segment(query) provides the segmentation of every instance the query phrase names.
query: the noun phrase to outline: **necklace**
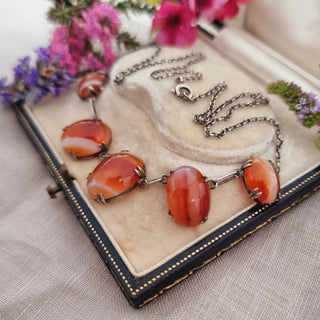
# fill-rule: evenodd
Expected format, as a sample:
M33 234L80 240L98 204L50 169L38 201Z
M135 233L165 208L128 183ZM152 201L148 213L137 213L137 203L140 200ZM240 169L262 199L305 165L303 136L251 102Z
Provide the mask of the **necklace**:
M219 133L211 130L215 123L229 119L236 109L268 104L268 100L260 94L252 93L242 93L216 107L217 98L227 86L223 82L202 94L194 96L192 89L184 81L194 81L202 79L202 74L189 69L190 66L201 61L206 57L200 53L193 53L177 58L156 60L160 53L161 48L157 47L155 53L150 57L122 71L116 75L114 82L121 85L128 76L143 69L158 65L188 61L185 65L157 70L151 73L151 78L157 80L177 76L177 84L173 92L177 97L194 103L204 98L211 97L208 109L204 113L194 116L194 121L203 127L206 137L221 138L225 135L241 127L253 122L265 122L272 125L276 132L276 167L272 162L262 158L250 158L237 169L217 179L211 179L204 175L197 169L190 166L181 166L176 168L168 174L164 174L157 178L147 179L145 164L140 158L127 152L116 153L106 156L88 177L87 185L90 196L94 199L103 204L123 196L138 186L142 188L158 183L166 184L166 195L169 212L176 222L185 226L196 226L206 221L210 210L210 191L233 179L241 179L251 199L259 203L270 204L276 200L280 192L280 185L278 173L280 169L280 150L282 142L278 123L273 119L265 117L257 117L249 118L230 126L223 128ZM244 104L238 101L243 98L248 98L253 100ZM225 108L229 108L225 116L217 115Z

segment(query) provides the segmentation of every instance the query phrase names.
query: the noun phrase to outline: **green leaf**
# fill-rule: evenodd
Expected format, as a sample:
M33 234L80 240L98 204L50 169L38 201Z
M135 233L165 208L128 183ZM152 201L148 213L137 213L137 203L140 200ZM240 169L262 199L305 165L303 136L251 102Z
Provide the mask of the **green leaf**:
M75 2L71 0L56 0L55 3L54 7L50 8L47 14L48 19L53 22L64 25L71 25L72 20L75 18L80 16L82 11L93 5L92 4L97 1L95 0L80 0L76 2Z
M313 117L308 118L304 119L303 120L303 125L308 128L310 128L317 124L317 123Z
M122 31L120 32L119 32L117 36L117 40L118 44L123 44L127 50L133 50L139 47L140 45L138 41L132 36L127 32Z
M112 6L118 10L123 11L133 10L132 11L144 12L152 14L156 11L156 7L153 4L140 1L125 0L123 1L118 2L116 1L111 1L109 2Z
M283 82L285 81L280 81L275 83L271 83L268 87L268 92L270 93L279 95L285 102L290 108L291 110L296 111L295 106L298 104L300 99L303 92L301 88L293 83Z

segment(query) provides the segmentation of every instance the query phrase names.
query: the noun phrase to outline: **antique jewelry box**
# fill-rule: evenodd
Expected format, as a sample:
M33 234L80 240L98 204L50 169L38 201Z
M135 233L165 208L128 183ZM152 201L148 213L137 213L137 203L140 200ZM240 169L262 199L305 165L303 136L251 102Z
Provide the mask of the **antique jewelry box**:
M271 1L254 1L247 7L242 28L226 27L219 31L212 25L202 25L196 45L189 49L163 48L159 58L177 57L188 52L199 51L206 55L206 59L192 68L203 74L203 80L189 83L194 92L202 93L220 82L225 81L229 87L217 98L220 103L242 92L259 92L270 99L269 105L237 111L227 122L225 126L249 117L266 117L275 119L280 125L283 143L281 151L280 172L281 194L277 201L270 205L257 204L249 198L242 182L238 179L233 179L211 191L212 198L208 222L195 227L185 227L178 224L167 214L165 185L158 183L143 189L137 188L122 198L103 205L90 198L86 186L87 177L101 160L97 159L77 161L63 152L60 142L62 131L69 124L91 116L88 103L78 99L75 85L58 99L47 98L37 105L26 105L22 102L17 104L15 110L22 125L46 164L56 183L56 187L49 187L49 194L54 198L55 192L62 191L131 305L135 307L142 307L219 256L224 252L320 188L320 162L319 151L315 145L317 134L316 130L303 128L292 113L280 98L267 93L266 88L269 83L277 80L294 81L307 91L320 92L319 42L312 42L313 33L308 35L309 41L305 41L308 25L316 22L299 15L301 23L297 33L295 13L285 22L273 14ZM120 85L114 84L115 74L151 55L155 48L146 48L123 57L115 65L110 75L110 80L96 102L100 118L113 129L113 141L108 152L113 153L127 150L143 159L146 165L148 177L156 178L182 165L189 165L197 168L206 175L214 179L223 176L236 169L252 155L274 160L275 153L275 132L271 125L260 123L251 123L219 139L205 137L203 130L193 122L193 116L207 108L210 99L205 99L193 104L178 99L170 91L177 86L173 78L157 81L150 79L150 72L161 67L147 68L130 76ZM301 38L301 26L307 28ZM279 10L287 11L278 2Z

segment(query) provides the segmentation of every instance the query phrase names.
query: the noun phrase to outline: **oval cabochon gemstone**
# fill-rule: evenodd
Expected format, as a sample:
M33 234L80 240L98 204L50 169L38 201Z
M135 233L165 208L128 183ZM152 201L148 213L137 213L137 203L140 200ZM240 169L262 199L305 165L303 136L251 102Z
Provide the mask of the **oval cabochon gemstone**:
M209 187L201 173L195 168L188 166L182 166L173 171L168 178L166 191L167 203L169 211L174 220L178 223L185 226L196 226L205 221L209 213L210 207L210 191Z
M263 192L256 200L261 203L268 204L275 202L280 192L280 185L279 176L274 166L270 161L260 158L251 158L251 166L244 169L244 181L247 188L250 192L251 191L258 187L258 192Z
M139 167L145 170L145 167L143 161L137 157L129 153L116 153L104 159L89 176L87 183L88 192L93 199L97 199L96 195L102 194L103 197L107 202L130 191L137 186L138 181L141 177L134 171Z
M82 158L87 157L94 156L100 152L104 149L109 147L112 137L112 132L110 128L100 120L94 119L86 119L74 123L66 128L62 134L61 141L64 151L69 154L73 154L77 158Z
M90 87L91 88L98 93L106 79L106 75L101 72L91 72L93 73L89 73L83 77L80 81L78 85L78 94L81 99L86 99L93 96L92 92L90 91Z

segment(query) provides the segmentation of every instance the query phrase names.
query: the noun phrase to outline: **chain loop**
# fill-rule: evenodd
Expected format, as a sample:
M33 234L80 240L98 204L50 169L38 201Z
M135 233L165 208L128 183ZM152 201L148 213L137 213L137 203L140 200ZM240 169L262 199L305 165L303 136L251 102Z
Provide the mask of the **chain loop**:
M156 183L161 182L159 183L165 184L167 183L168 175L165 174L158 178L148 180L145 176L139 183L138 183L141 188L145 188L150 185Z
M243 175L243 167L238 170L232 172L223 176L216 180L210 180L206 179L206 181L210 189L214 189L223 184L234 179L238 179L242 177Z
M151 78L155 80L161 80L172 77L176 76L180 76L181 81L193 81L202 79L202 74L193 70L190 70L189 67L195 64L200 62L206 58L205 55L200 52L192 52L180 57L167 59L155 60L159 55L161 50L161 48L157 45L155 52L148 58L127 68L126 70L120 72L115 76L114 81L118 85L122 83L127 77L140 70L151 67L159 65L169 64L182 62L187 60L188 62L184 65L175 67L159 69L154 71L150 74ZM186 74L188 76L181 77Z
M275 166L278 172L280 172L280 158L281 160L280 152L281 146L283 142L281 138L279 124L274 119L270 119L264 116L262 117L256 117L248 118L224 128L220 131L210 131L211 127L218 122L229 120L235 110L239 109L256 107L256 106L269 104L269 100L260 93L243 92L222 103L219 107L215 107L218 97L227 87L226 83L223 82L218 84L211 89L204 93L194 96L191 88L184 84L183 87L184 91L180 92L182 85L177 85L173 92L178 97L192 102L196 102L203 98L211 96L211 97L208 109L203 113L194 116L194 122L203 126L206 137L215 137L220 139L230 132L240 128L250 123L257 122L265 122L271 125L275 128L276 142L276 147L275 154L276 162ZM243 103L234 103L243 98L249 98L254 100ZM219 113L226 108L229 108L224 116L218 116ZM187 88L187 94L185 93Z

